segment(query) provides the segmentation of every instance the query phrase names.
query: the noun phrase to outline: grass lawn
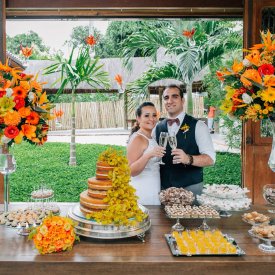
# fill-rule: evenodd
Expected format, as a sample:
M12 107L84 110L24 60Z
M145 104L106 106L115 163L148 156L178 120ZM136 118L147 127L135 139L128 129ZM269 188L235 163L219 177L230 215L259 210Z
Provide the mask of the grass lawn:
M26 143L19 146L15 146L14 153L17 164L17 169L15 173L11 174L10 179L10 201L29 201L31 192L43 184L47 185L54 190L55 194L54 200L62 202L75 202L79 201L79 195L83 190L87 189L87 178L95 176L95 165L99 154L110 146L109 145L89 144L77 144L77 161L78 165L75 167L68 166L69 156L69 143L48 143L40 147L31 145ZM204 169L204 183L221 183L240 184L241 180L241 159L239 154L225 153L218 153L216 163L214 167L209 167ZM120 149L125 152L125 147L121 146L111 146Z

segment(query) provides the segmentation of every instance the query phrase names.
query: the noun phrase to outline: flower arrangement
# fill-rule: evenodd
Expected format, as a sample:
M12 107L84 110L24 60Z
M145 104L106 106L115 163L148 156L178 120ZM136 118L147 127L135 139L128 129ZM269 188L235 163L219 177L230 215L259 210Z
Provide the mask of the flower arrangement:
M274 112L275 102L275 77L274 73L275 59L275 35L273 35L268 30L267 33L261 32L262 43L255 45L248 50L243 51L248 53L242 62L238 62L235 59L231 68L225 68L217 73L219 80L224 83L226 94L224 99L220 108L222 111L230 116L236 117L242 120L252 119L254 121L267 118Z
M16 68L12 68L8 66L8 61L5 65L0 62L0 144L5 144L12 145L14 142L18 144L25 140L33 144L42 145L47 139L47 135L49 127L48 120L55 119L50 113L50 111L54 106L47 97L46 92L43 92L42 87L43 83L37 82L37 76L29 75L23 73Z
M40 254L48 254L50 253L71 250L75 240L79 240L79 237L75 234L73 221L69 218L57 216L47 216L43 221L41 225L33 229L29 236L29 239L32 239L36 248Z
M109 172L109 177L112 182L112 188L107 191L107 196L104 200L109 206L106 210L100 211L90 215L87 215L87 218L94 218L98 222L104 224L129 225L134 225L138 222L142 221L146 216L146 214L142 212L137 203L137 197L135 194L135 189L129 184L130 180L130 170L127 159L121 152L111 148L110 148L105 151L99 156L99 161L107 163L115 168Z

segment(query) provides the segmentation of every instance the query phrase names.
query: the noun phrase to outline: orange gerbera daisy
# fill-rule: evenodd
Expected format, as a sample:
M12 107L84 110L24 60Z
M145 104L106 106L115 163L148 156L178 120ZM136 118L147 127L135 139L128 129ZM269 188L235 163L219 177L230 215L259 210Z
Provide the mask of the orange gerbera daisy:
M90 36L86 37L85 41L88 45L93 46L97 43L97 39L92 35L88 35Z
M13 94L11 94L15 97L17 96L20 97L25 98L27 95L27 91L21 86L16 86L18 87L14 87L13 90Z
M18 111L22 118L25 118L30 115L31 111L29 107L23 107L18 110Z
M7 112L5 116L4 117L4 121L6 125L12 125L16 126L17 125L21 122L21 118L20 114L16 111L10 112L11 111Z
M33 125L37 125L39 122L40 117L39 116L35 111L32 111L26 118L26 123L28 123Z
M21 129L24 135L25 136L29 139L31 140L32 138L36 137L36 133L35 132L37 128L35 127L37 126L26 124L25 124L21 126Z
M4 131L4 135L9 138L12 139L16 137L19 133L19 129L15 126L9 125L11 126L7 126Z

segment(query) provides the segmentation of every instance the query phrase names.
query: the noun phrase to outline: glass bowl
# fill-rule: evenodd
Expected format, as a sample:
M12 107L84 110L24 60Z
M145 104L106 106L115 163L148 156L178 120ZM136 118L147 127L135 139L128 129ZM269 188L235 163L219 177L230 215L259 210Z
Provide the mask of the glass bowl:
M273 206L275 206L275 184L266 184L268 185L264 185L263 190L263 196L267 203L268 203ZM272 209L268 209L268 212L271 213L275 213L275 207Z

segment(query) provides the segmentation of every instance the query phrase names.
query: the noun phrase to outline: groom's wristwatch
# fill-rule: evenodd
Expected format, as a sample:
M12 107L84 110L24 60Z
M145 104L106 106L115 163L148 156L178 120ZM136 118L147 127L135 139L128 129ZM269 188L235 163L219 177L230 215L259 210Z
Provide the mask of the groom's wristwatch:
M189 161L186 165L192 165L194 160L192 155L189 155L188 153Z

